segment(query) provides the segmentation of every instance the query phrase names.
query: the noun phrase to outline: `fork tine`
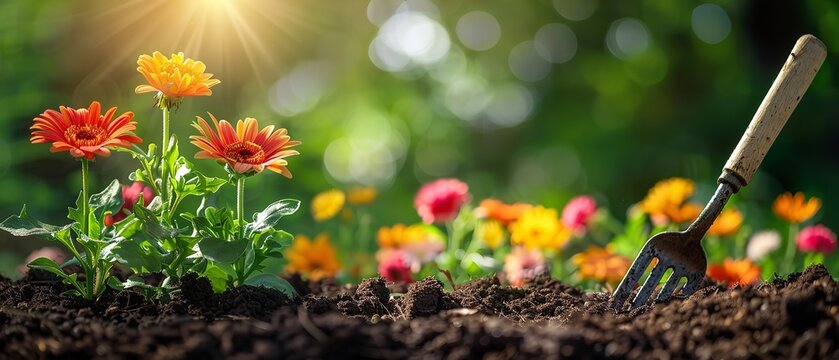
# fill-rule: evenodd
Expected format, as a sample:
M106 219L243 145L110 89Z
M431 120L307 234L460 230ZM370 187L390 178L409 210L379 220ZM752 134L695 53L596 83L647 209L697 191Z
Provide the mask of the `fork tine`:
M704 279L704 274L693 274L690 276L688 276L688 281L682 289L679 295L686 296L691 295L700 287Z
M624 303L630 295L635 285L640 279L653 257L650 251L642 249L641 253L637 256L632 265L625 275L614 294L612 307L619 311L623 308Z
M657 297L656 301L664 301L670 298L673 294L676 287L679 283L679 280L683 277L674 270L670 276Z
M659 262L652 270L649 276L646 280L643 286L639 291L630 306L630 311L646 303L665 272L669 266L668 264L664 264L661 258L659 258Z

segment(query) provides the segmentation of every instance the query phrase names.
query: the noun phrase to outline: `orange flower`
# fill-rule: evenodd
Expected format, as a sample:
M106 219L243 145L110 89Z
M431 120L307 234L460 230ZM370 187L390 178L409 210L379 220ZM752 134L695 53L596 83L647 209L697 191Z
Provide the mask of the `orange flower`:
M35 124L30 127L32 134L30 141L34 144L52 142L51 152L67 151L75 158L85 158L91 161L96 155L108 157L111 149L120 147L127 148L133 143L141 143L141 139L132 133L136 126L136 122L132 121L133 113L127 112L114 118L116 107L112 107L102 116L101 111L101 104L94 100L87 109L75 109L62 106L56 111L51 109L46 111L34 119Z
M675 177L660 181L653 186L649 191L647 195L639 204L640 208L646 213L650 214L653 219L657 222L664 223L668 220L672 222L678 223L690 221L697 217L701 209L698 205L690 204L684 204L687 199L694 193L695 185L691 180Z
M678 208L666 209L663 214L671 221L675 223L682 223L691 222L695 220L699 215L701 213L702 207L701 205L694 203L687 203Z
M743 215L739 210L732 208L728 209L725 209L714 222L707 232L709 235L718 236L729 236L737 233L743 222Z
M738 284L743 285L748 285L756 283L760 280L760 268L749 260L745 259L733 260L727 257L722 264L716 264L708 266L707 275L717 281L727 283L728 289Z
M817 213L821 206L821 202L819 198L813 197L805 201L805 197L803 193L799 192L794 195L790 193L785 193L778 196L774 202L773 207L774 212L782 219L793 224L801 223L811 218Z
M590 246L584 251L573 256L571 260L579 269L578 274L582 280L591 279L596 281L609 283L614 285L620 282L626 272L632 264L632 260L615 253L613 249L613 245L610 244L605 248L594 246Z
M167 97L171 103L165 105L170 106L177 103L182 97L199 96L208 96L212 94L210 88L220 83L219 79L212 79L213 74L204 72L207 66L202 62L187 58L180 52L168 58L161 53L156 51L151 55L141 55L137 61L138 66L137 71L143 75L147 83L136 87L134 92L138 94L152 92L157 92L161 95Z
M286 267L286 271L293 273L300 273L306 276L312 281L316 281L323 278L334 277L337 272L341 270L341 265L335 253L335 249L330 243L329 236L323 233L316 236L314 240L310 240L306 235L297 235L291 247L286 251L285 256L288 260Z
M507 204L497 199L488 198L482 201L479 206L480 211L482 215L490 219L495 220L506 226L511 223L517 221L523 212L531 207L531 205L522 203Z
M190 136L193 144L201 149L194 157L201 159L215 159L221 162L226 162L236 173L243 174L253 172L258 173L267 168L288 178L293 177L287 167L287 161L283 158L300 154L295 150L288 149L300 144L299 140L293 142L287 134L287 129L281 128L275 131L273 125L267 126L260 131L258 121L252 117L237 121L235 132L230 123L225 120L218 121L213 115L208 113L216 128L215 132L203 118L197 117L198 123L192 124L201 134Z

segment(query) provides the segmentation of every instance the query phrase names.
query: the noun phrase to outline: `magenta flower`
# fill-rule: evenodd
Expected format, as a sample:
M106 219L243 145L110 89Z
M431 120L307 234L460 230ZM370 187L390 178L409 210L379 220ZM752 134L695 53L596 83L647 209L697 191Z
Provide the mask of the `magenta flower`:
M411 276L411 268L409 263L406 258L406 254L402 250L396 249L382 249L377 255L379 262L378 271L381 277L390 282L400 282L409 283L413 282L413 278Z
M130 186L122 185L122 190L123 204L119 211L113 214L106 215L104 219L104 226L113 226L114 223L121 221L131 214L134 206L139 199L141 193L143 196L143 205L144 207L149 205L155 196L153 189L141 182L135 182Z
M425 223L445 223L454 219L457 215L460 209L470 198L468 191L468 185L456 179L440 179L423 185L415 196L414 204L420 216Z
M836 234L826 227L819 225L814 225L803 229L796 238L796 243L799 249L803 252L820 252L826 254L832 253L837 248L837 239Z
M584 235L587 228L590 222L597 210L597 205L595 200L591 196L581 195L573 198L564 208L562 212L562 224L573 230L576 235L580 236Z

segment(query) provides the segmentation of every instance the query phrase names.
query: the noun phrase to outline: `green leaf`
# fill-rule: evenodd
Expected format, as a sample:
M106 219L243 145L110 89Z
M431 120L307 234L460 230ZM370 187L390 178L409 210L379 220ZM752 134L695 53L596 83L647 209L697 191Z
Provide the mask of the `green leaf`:
M132 239L125 239L112 246L110 251L113 260L128 266L137 272L156 272L161 270L162 264L163 254L158 251L152 245L143 246L143 242Z
M278 290L282 292L290 298L294 298L296 295L294 288L289 282L273 274L260 274L250 278L245 281L245 285L257 286L261 286Z
M54 234L67 227L61 227L44 223L30 216L26 210L26 206L24 205L19 215L14 215L9 217L0 224L0 229L4 230L15 236L38 236L50 238L54 237Z
M254 215L252 223L248 224L246 230L249 234L263 231L275 226L280 219L284 216L293 214L300 208L300 201L293 199L283 199L271 204L262 211Z
M226 290L228 283L232 280L232 276L222 268L214 265L210 263L202 274L210 280L213 289L215 293L220 293Z
M115 179L102 191L91 196L89 203L92 211L96 209L103 208L106 210L115 210L123 204L123 200L120 182Z
M134 215L141 221L143 232L154 240L160 241L166 239L171 239L177 235L182 231L179 229L174 229L167 226L159 221L151 210L144 208L139 200L138 202L134 207Z
M36 269L46 271L56 275L60 278L69 281L71 277L67 274L65 274L59 265L49 258L42 257L34 260L30 262L27 266L32 269Z
M198 246L203 256L209 260L215 262L227 264L232 263L238 259L242 255L246 248L249 241L247 238L241 238L231 241L227 241L223 239L212 237L204 237L198 242Z

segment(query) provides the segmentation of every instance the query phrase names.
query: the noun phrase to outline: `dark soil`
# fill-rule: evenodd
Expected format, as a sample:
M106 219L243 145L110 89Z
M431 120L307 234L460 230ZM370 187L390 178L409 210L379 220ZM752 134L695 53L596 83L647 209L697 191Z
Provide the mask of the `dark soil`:
M96 302L61 295L68 287L41 273L17 282L0 278L0 358L23 359L54 358L252 359L267 358L489 358L619 358L642 359L677 358L721 359L839 359L839 286L822 266L812 266L804 272L758 286L729 289L713 284L686 298L678 298L666 303L649 305L628 314L616 314L608 309L608 293L588 293L548 278L535 279L522 288L510 288L489 277L474 281L447 293L440 282L431 278L411 284L407 289L395 293L383 279L367 279L354 288L329 281L313 282L291 279L301 296L291 301L275 290L245 287L214 295L207 280L193 275L183 279L182 290L167 303L147 302L139 292L108 292Z

